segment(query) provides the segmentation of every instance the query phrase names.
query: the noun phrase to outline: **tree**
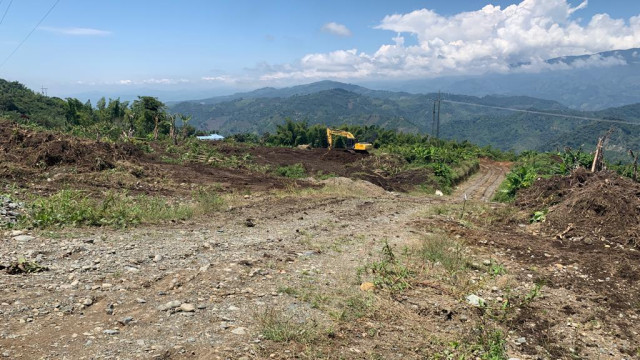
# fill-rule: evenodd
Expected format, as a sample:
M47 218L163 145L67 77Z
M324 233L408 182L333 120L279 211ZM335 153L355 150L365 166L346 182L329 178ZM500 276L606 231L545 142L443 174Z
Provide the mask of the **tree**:
M191 115L179 114L182 124L182 132L183 136L185 139L189 136L194 134L196 130L194 127L188 124L191 121L192 117Z
M177 145L177 139L176 122L177 114L167 114L166 117L170 127L169 133L169 137L173 140L174 145Z
M138 100L135 100L132 107L133 112L136 114L135 123L137 133L141 136L146 136L152 133L155 141L158 137L160 122L164 121L166 105L154 97L146 96L138 96Z
M306 122L294 122L292 119L288 118L285 120L285 124L277 125L276 133L274 136L274 143L287 146L294 146L302 144L307 144L308 142L307 134L308 126Z
M69 125L76 126L82 126L87 127L93 124L92 113L93 110L91 106L90 102L83 104L80 100L73 98L67 98L66 105L66 118Z

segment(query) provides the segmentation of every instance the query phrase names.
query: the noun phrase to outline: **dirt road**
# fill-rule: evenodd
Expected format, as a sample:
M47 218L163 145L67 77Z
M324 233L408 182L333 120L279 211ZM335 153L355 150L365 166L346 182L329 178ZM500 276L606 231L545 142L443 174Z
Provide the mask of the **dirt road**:
M571 286L536 288L537 278L572 277L580 282L580 269L551 263L561 249L547 247L543 256L552 265L538 268L521 259L531 255L509 252L506 241L529 233L528 227L507 225L494 219L511 216L504 206L483 203L490 197L505 169L498 164L482 164L480 173L459 188L453 197L412 196L394 193L344 180L322 190L292 190L228 199L229 207L213 218L158 227L144 227L121 231L96 229L30 233L7 232L2 236L0 264L24 256L51 268L48 272L20 275L0 274L0 355L10 359L282 359L288 358L407 359L441 358L453 354L486 354L494 338L505 347L504 356L523 358L570 358L574 353L587 358L614 359L631 358L638 339L637 310L611 312L600 305L598 295ZM453 199L465 192L473 199L463 220L459 220L460 204ZM472 293L490 304L484 310L465 300ZM490 241L483 230L501 228Z
M480 159L479 170L471 177L466 181L458 186L452 195L454 199L458 199L462 198L466 195L468 199L489 202L493 196L505 177L510 167L510 163L490 161L485 159Z

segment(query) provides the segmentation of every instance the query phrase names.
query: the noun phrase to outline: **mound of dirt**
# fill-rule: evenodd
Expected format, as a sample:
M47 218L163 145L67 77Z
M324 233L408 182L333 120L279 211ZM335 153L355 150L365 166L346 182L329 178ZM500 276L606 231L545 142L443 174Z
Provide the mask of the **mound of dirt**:
M546 233L562 238L583 238L586 242L599 241L615 242L624 245L631 245L637 247L640 243L640 184L611 172L591 173L583 169L578 169L568 176L537 180L533 186L520 192L516 200L516 204L524 209L536 211L548 208L549 210L542 228Z
M338 186L355 191L359 190L372 196L381 195L385 194L387 192L383 188L364 180L360 180L358 179L354 180L349 178L341 177L335 177L319 181L319 183L326 185Z
M42 169L59 165L76 165L76 171L100 171L114 168L117 161L141 156L142 152L136 147L129 143L114 144L99 142L48 132L31 131L11 124L10 122L5 121L0 123L0 157L5 161L10 161L24 165L28 167Z

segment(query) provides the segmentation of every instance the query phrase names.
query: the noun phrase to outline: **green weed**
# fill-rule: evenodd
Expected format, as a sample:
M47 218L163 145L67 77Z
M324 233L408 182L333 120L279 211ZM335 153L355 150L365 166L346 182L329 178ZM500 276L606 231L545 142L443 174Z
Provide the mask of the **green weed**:
M143 223L150 223L169 220L184 220L194 216L211 212L219 209L223 202L215 191L201 189L193 192L191 201L173 202L162 197L142 195L130 196L125 192L119 193L110 191L103 195L102 199L97 199L82 191L76 190L62 190L48 197L39 197L33 198L25 216L21 222L21 226L43 228L73 226L104 226L125 227Z
M489 274L493 277L494 277L506 274L506 269L503 264L496 263L492 261L489 267Z
M478 338L478 344L481 348L482 351L481 360L506 360L508 357L506 351L506 341L502 332L502 331L495 329L488 330L483 328L484 329L480 329L480 334Z
M439 263L450 273L454 273L467 269L468 261L463 252L464 248L462 244L443 235L432 235L434 236L425 237L419 250L420 257L425 261L429 261L435 263Z
M545 222L546 220L546 216L548 212L548 209L543 209L545 210L535 211L533 214L530 220L530 223Z
M409 268L398 261L389 244L386 240L381 252L382 258L380 261L370 263L358 269L358 277L360 277L364 274L373 274L373 283L378 288L386 288L395 291L402 291L410 286L409 280L413 277L414 273Z
M276 174L280 176L296 179L305 177L306 175L305 170L302 164L298 163L293 165L278 167L275 171Z
M311 323L295 321L292 317L286 315L281 311L270 308L266 310L257 317L260 325L262 335L265 339L277 342L288 342L293 341L301 343L309 343L316 339L317 335L316 323Z
M336 320L343 321L351 321L365 317L369 315L374 304L375 300L374 296L369 293L361 294L350 296L343 300L341 300L337 306L337 310L330 313Z

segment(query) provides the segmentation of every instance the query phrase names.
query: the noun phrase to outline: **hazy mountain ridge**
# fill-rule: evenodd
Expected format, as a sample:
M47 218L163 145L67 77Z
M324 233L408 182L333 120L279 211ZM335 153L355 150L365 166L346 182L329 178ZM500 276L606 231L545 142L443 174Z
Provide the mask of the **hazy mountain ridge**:
M542 99L556 100L571 108L591 111L626 105L640 102L640 48L609 51L595 54L560 57L546 60L547 69L543 66L538 70L525 70L524 66L532 63L513 63L511 72L504 74L495 73L470 76L447 76L433 79L390 82L385 84L386 88L407 91L412 93L441 91L478 96L483 96L488 94L515 95L524 95ZM381 87L383 83L370 82L370 86Z

